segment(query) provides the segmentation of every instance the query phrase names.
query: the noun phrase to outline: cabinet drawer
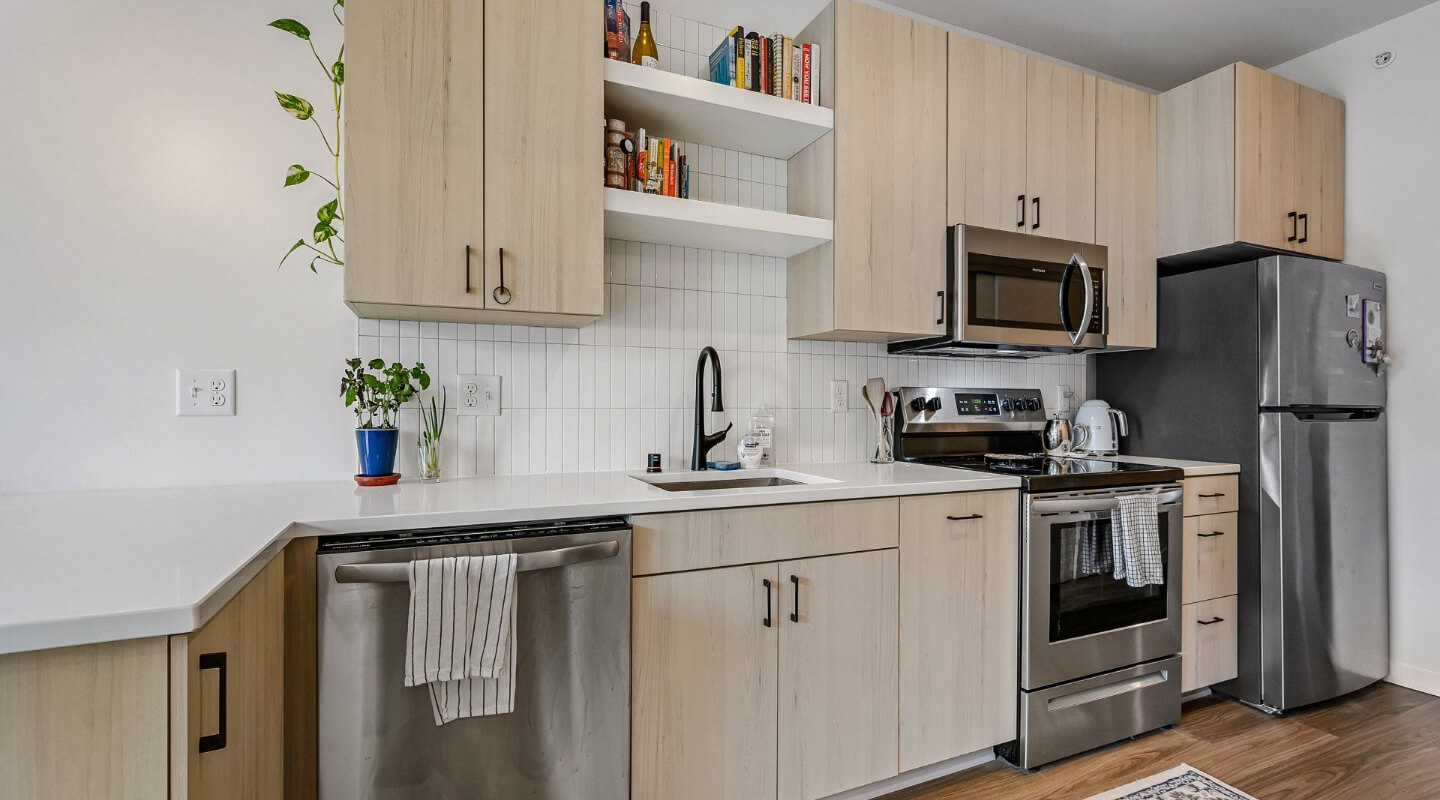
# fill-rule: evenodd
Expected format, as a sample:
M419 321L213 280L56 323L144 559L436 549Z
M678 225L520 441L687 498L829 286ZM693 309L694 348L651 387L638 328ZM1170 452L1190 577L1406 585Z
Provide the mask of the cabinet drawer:
M898 498L878 498L855 501L769 506L637 516L633 521L633 576L810 557L898 547Z
M1185 605L1182 612L1182 649L1183 653L1182 690L1186 692L1205 687L1234 678L1237 674L1237 657L1236 596L1231 596Z
M1187 478L1183 481L1184 489L1184 516L1194 516L1238 511L1238 475L1227 475Z
M1238 515L1233 513L1186 517L1183 523L1184 536L1183 553L1182 602L1187 604L1237 594L1237 537Z

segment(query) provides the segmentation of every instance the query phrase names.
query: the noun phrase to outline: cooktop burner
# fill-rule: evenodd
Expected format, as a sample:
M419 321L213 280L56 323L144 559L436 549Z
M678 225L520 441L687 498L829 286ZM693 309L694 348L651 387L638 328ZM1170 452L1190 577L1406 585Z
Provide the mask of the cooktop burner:
M1081 457L1054 458L1038 454L984 454L986 455L943 457L915 460L943 467L970 469L1020 477L1027 492L1108 487L1180 481L1183 475L1182 470L1148 465Z

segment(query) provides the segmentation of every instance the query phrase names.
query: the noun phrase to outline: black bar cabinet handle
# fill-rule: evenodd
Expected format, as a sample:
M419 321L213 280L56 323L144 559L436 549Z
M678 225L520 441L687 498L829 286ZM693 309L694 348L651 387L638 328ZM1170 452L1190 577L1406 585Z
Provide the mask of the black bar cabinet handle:
M1297 242L1302 244L1308 242L1308 213L1303 213L1298 216L1299 222L1303 224L1303 230Z
M472 291L472 287L470 269L471 246L467 243L464 248L464 262L465 284L465 293L469 295Z
M215 734L199 736L198 753L204 753L224 749L227 743L227 656L224 652L201 654L199 658L199 670L219 669L218 716L218 730Z
M943 325L945 318L945 291L937 291L938 313L936 321L936 325Z
M954 521L960 521L979 520L985 518L980 514L971 514L967 515L947 515L947 520Z
M1207 499L1219 498L1226 496L1224 492L1219 492L1215 493L1203 493L1198 495L1198 498Z
M1219 617L1215 617L1209 620L1197 620L1198 625L1209 625L1218 623L1224 621L1224 619Z
M1034 221L1032 225L1032 229L1039 229L1041 226L1041 200L1038 196L1033 198L1034 210Z
M1287 239L1288 242L1296 242L1298 238L1298 213L1294 211L1288 213L1288 217L1292 223L1292 233Z
M793 585L794 593L794 602L791 613L789 616L791 622L799 623L800 581L797 575L792 574L789 579Z
M1026 195L1022 194L1017 196L1017 202L1019 213L1019 218L1017 222L1017 227L1023 228L1026 224Z
M761 580L765 589L766 603L766 613L762 622L764 627L773 627L773 620L771 596L771 589L772 583L768 578Z
M1225 535L1223 531L1216 531L1208 533L1201 533L1196 535L1200 538L1208 538L1221 536Z
M506 305L510 303L513 298L511 291L506 285L505 277L504 258L504 252L503 247L499 249L499 282L492 294L493 299L500 305Z

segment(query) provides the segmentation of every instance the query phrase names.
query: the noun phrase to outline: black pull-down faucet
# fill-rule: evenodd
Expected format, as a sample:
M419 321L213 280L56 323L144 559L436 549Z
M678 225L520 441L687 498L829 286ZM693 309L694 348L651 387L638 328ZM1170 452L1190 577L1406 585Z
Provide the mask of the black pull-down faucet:
M695 414L694 445L691 466L691 470L707 470L707 455L710 449L722 442L733 427L733 423L727 425L726 429L716 434L705 434L704 429L703 379L705 363L708 357L712 367L712 398L711 411L718 412L724 411L722 400L722 373L718 352L712 347L706 346L701 352L697 365L695 384Z

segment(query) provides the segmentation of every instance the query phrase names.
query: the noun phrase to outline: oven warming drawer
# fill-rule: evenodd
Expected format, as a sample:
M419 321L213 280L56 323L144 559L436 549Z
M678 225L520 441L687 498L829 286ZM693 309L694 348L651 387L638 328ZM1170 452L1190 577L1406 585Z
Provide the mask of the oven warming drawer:
M1028 769L1129 737L1179 722L1181 713L1181 657L1175 656L1035 691L1020 691L1019 740L1002 749L1002 754L1018 767Z

